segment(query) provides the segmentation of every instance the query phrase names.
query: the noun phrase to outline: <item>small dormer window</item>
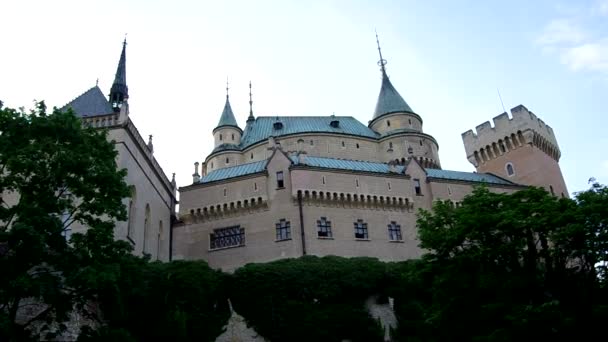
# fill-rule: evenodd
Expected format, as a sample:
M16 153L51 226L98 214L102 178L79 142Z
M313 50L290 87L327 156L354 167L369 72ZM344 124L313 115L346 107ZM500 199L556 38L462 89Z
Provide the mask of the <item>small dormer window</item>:
M339 121L337 120L333 120L330 122L330 126L334 128L338 128L339 126Z
M273 128L276 130L279 130L283 128L283 126L282 122L278 121L273 124Z

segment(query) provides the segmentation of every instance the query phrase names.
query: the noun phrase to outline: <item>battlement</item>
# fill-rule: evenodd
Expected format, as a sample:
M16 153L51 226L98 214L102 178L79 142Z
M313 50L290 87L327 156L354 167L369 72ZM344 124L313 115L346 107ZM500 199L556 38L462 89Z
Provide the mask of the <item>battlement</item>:
M464 132L462 136L466 151L468 156L481 149L499 141L509 140L513 135L515 140L520 137L523 143L535 143L534 139L540 140L553 146L550 147L559 151L558 143L552 128L530 111L524 105L519 105L511 109L511 113L512 117L510 119L507 113L503 113L493 118L493 128L489 120L475 127L475 131L471 130Z

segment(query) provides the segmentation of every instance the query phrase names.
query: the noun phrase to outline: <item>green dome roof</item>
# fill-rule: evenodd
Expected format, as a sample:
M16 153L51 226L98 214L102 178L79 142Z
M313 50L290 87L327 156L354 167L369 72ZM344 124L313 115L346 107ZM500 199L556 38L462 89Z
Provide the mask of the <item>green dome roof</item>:
M382 84L375 110L373 120L383 115L391 113L400 112L406 112L415 113L411 108L405 101L392 84L383 69L382 74Z

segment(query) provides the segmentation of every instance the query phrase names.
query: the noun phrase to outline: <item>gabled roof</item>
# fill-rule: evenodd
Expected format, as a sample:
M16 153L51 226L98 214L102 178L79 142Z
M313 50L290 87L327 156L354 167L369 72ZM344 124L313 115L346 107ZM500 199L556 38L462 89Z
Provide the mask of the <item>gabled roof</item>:
M240 147L245 148L260 141L265 140L272 136L276 137L300 133L332 133L353 135L376 139L379 135L375 132L352 117L348 116L259 116L255 120L248 123L241 141ZM331 125L331 121L338 121L337 128ZM275 128L276 122L280 122L280 128Z
M382 74L382 83L375 110L373 120L383 115L398 112L407 112L414 113L413 111L403 98L394 87L390 81L385 71L383 69Z
M395 166L395 171L391 172L388 164L384 163L342 159L318 157L313 157L307 156L303 158L303 162L299 162L299 158L296 156L290 157L295 165L303 165L322 168L344 170L362 172L382 173L387 174L403 173L406 166L398 165Z
M264 171L266 167L268 160L261 161L239 165L238 166L228 167L212 171L205 176L200 179L199 183L208 183L241 176L257 173Z
M113 113L113 110L110 104L98 86L93 87L64 106L61 110L64 111L71 107L75 114L82 117L87 116L103 115Z
M482 173L468 172L434 169L427 168L425 170L428 178L432 178L450 180L473 182L482 183L505 185L519 185L494 175L487 173Z
M231 107L228 96L226 96L226 102L219 121L217 127L216 125L216 129L223 126L233 126L240 129L238 125L232 110Z

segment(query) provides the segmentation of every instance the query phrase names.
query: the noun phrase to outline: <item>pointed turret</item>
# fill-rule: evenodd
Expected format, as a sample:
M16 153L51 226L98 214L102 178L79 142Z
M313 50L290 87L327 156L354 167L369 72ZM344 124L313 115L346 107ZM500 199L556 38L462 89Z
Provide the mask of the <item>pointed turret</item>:
M114 81L111 89L109 98L114 112L119 112L122 105L128 98L128 88L126 82L126 38L124 39L123 46Z
M248 123L255 121L255 118L253 114L253 110L252 103L253 105L252 98L252 85L250 80L249 85L249 102L250 110L247 122Z
M218 123L213 132L215 139L215 146L217 147L221 145L233 147L239 144L242 134L242 130L238 125L230 104L228 91L229 89L227 81L226 92L226 101Z
M382 56L379 41L377 33L376 36L380 58L379 64L381 68L382 76L382 83L375 110L373 119L376 119L386 114L402 112L403 113L414 113L410 106L406 102L391 83L387 75L385 67L387 61Z

